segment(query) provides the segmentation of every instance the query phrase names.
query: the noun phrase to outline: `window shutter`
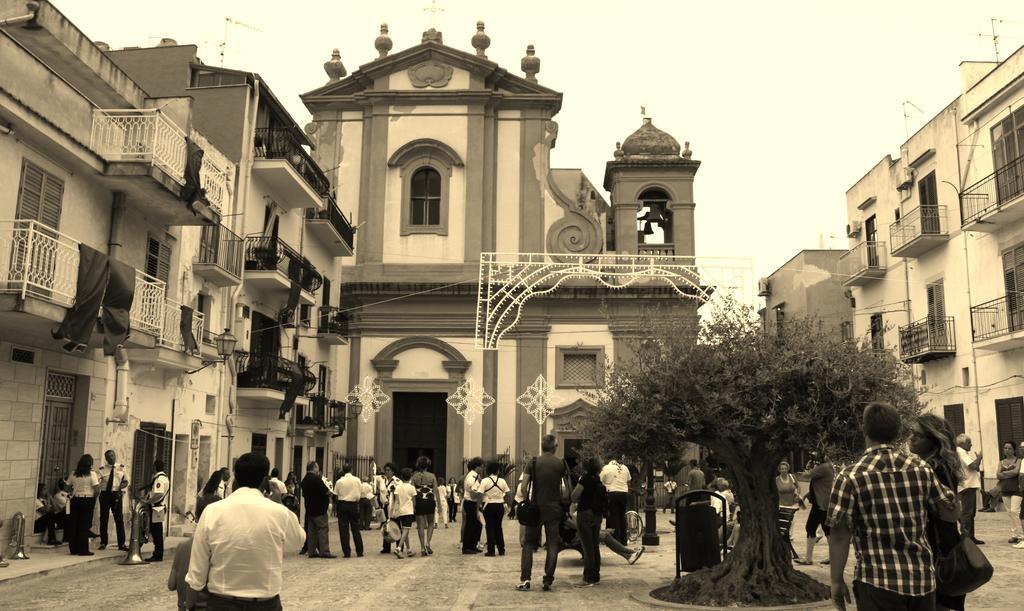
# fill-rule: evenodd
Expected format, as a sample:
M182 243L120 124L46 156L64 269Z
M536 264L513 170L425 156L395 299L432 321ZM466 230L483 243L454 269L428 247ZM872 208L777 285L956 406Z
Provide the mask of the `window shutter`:
M318 394L326 396L327 392L327 366L321 363L318 367Z
M136 430L134 435L133 458L132 456L130 485L134 491L147 484L149 481L144 481L146 468L147 443L151 438L142 430Z
M330 291L331 285L330 280L326 277L323 278L322 293L322 306L330 306Z
M965 429L964 408L963 404L944 405L944 415L945 419L953 431L954 435L965 434Z
M943 282L939 282L927 285L926 289L927 293L928 315L932 320L943 320L945 317Z
M147 256L146 273L161 280L166 283L169 279L170 271L170 260L171 250L169 245L151 236L149 239Z
M26 160L23 163L20 194L16 214L17 219L34 220L39 220L42 203L44 184L44 170Z
M1009 442L1015 443L1024 438L1024 398L1019 397L1004 399L995 400L997 427L997 434L1001 453L1003 444Z
M64 182L51 174L46 174L42 196L41 209L39 219L43 224L54 229L59 229L62 207L62 199L64 186Z

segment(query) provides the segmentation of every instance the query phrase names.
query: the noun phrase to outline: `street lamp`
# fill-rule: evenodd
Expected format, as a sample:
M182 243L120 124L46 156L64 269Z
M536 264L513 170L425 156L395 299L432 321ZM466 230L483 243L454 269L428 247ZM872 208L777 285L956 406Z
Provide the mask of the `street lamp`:
M214 364L227 362L228 357L233 356L238 339L226 327L224 332L214 336L214 341L219 358L210 360L204 359L200 368L186 372L190 375L202 370L209 366Z

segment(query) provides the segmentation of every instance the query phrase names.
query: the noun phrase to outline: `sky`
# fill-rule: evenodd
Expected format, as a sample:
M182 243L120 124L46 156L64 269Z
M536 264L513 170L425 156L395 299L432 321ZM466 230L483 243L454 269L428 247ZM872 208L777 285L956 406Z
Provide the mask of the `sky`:
M391 0L282 2L221 0L158 2L147 0L54 0L57 7L91 38L115 47L155 45L164 37L198 45L203 62L217 65L226 30L225 66L260 73L301 126L311 119L298 96L327 82L322 66L336 46L349 73L377 57L373 44L381 23L388 22L395 52L419 43L422 32L435 22L447 45L470 52L476 21L483 20L491 40L488 57L516 75L527 44L534 44L541 63L539 82L564 94L552 167L580 168L599 186L615 146L641 125L641 105L657 126L690 146L701 165L695 183L697 256L751 258L755 277L768 275L803 248L846 248L845 191L887 154L898 156L900 143L960 94L959 62L994 59L989 19L995 18L1002 59L1024 44L1024 4L1018 0L958 2L862 0L854 3L733 1L703 2L636 0L626 2L438 0L442 12L427 13L428 0ZM225 17L246 25L225 25Z

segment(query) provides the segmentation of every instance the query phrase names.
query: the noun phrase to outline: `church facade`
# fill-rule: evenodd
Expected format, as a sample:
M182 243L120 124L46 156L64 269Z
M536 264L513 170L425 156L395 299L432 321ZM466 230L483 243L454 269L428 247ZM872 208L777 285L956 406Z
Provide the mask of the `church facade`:
M547 258L608 255L694 255L693 180L700 163L674 139L648 120L615 150L602 183L610 199L581 170L551 168L550 155L557 141L562 94L537 82L541 62L530 45L518 76L487 58L488 39L480 23L469 52L445 45L440 32L428 29L419 45L394 53L385 26L375 44L379 57L348 74L337 52L325 66L330 82L301 96L314 119L306 128L318 161L334 184L339 205L357 229L354 257L343 260L341 305L349 317L350 343L339 350L338 387L352 388L368 377L376 381L389 399L378 412L349 413L344 435L334 441L333 452L350 457L366 456L407 466L420 454L433 458L436 473L457 477L466 457L505 455L514 460L537 452L541 432L553 432L561 438L559 452L570 458L580 443L578 423L591 405L591 391L603 383L606 365L628 355L632 339L643 331L645 309L655 306L695 319L697 305L663 284L644 283L613 289L591 280L571 280L526 302L516 323L490 351L480 348L475 336L481 252ZM459 416L445 401L468 378L494 398L496 403L471 423ZM555 413L540 424L515 401L541 375L554 390Z

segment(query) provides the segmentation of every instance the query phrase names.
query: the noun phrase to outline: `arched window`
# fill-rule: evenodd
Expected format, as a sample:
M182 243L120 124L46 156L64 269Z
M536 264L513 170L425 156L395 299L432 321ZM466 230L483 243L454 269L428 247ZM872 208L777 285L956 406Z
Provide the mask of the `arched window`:
M423 167L416 170L412 176L410 188L410 199L409 224L413 226L437 226L441 224L441 187L442 183L440 173L432 167Z
M669 196L664 190L655 187L644 190L638 198L641 205L638 215L638 240L640 244L671 244L672 237L671 213L668 208Z

